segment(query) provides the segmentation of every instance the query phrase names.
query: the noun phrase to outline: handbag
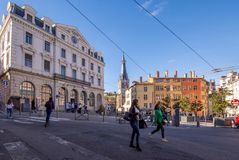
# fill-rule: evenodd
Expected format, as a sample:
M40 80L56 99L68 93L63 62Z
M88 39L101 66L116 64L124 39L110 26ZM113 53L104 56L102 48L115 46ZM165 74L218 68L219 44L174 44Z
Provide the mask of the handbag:
M141 119L140 121L139 119L139 128L142 129L147 128L147 125L145 121L143 120L145 119Z

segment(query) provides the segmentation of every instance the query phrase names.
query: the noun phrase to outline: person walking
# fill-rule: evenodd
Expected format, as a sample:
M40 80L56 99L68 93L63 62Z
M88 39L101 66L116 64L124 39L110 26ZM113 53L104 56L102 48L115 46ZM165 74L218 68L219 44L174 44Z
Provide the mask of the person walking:
M34 98L31 103L31 110L32 114L34 111L36 114L36 109L35 102Z
M134 99L129 110L130 124L132 128L132 133L129 147L136 148L137 151L141 152L142 150L139 145L139 137L140 135L138 126L139 114L140 110L138 106L138 100L136 99ZM136 133L136 146L134 146L134 139Z
M163 124L164 126L164 120L163 113L160 106L160 102L159 102L155 105L154 110L155 108L155 114L154 123L158 124L157 125L157 128L151 132L149 134L150 137L155 133L159 131L160 129L161 131L162 141L164 142L168 142L168 141L165 137L164 133L164 129Z
M49 127L49 122L50 116L52 111L55 107L52 97L50 97L48 101L47 101L45 105L46 109L46 114L47 112L46 118L46 122L44 126L45 126L45 129L48 125Z
M13 108L14 106L11 100L12 99L8 99L6 106L7 114L7 118L12 118Z

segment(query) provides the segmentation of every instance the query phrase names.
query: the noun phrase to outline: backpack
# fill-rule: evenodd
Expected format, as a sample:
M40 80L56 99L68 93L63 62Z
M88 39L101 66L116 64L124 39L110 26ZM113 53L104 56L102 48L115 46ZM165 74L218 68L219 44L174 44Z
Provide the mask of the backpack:
M123 118L124 120L129 121L131 120L130 113L129 112L125 112Z

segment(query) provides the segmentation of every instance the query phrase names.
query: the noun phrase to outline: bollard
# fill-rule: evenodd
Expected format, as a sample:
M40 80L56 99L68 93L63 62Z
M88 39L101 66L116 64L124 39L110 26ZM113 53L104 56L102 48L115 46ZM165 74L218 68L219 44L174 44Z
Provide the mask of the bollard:
M75 112L75 121L77 118L77 109Z
M105 112L103 110L102 114L103 118L103 123L104 121Z

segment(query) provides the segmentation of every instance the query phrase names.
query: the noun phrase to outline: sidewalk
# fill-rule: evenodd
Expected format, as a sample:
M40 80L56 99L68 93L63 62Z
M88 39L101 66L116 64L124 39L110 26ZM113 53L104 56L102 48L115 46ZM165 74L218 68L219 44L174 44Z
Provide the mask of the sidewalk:
M213 123L211 122L200 122L200 127L214 127ZM180 125L191 126L195 126L195 128L197 124L195 123L197 122L185 122L187 123L183 122L180 122Z

